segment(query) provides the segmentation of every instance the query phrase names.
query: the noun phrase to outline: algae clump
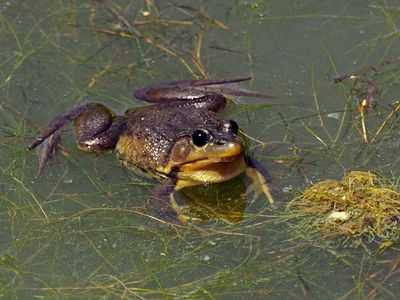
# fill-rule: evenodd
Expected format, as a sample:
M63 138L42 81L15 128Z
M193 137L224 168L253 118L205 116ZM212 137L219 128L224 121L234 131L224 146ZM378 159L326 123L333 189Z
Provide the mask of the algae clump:
M349 171L341 181L331 180L325 180L317 183L309 188L299 197L293 200L289 204L289 208L296 218L301 218L301 221L294 226L313 232L323 230L330 234L377 237L387 240L392 239L398 239L400 234L400 191L395 188L388 180L378 175L368 171Z

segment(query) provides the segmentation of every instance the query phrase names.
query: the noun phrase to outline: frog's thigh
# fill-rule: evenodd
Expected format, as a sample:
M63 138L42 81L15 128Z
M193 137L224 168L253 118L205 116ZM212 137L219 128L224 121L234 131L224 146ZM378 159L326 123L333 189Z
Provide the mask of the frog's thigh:
M125 124L122 122L113 122L113 112L102 104L94 103L90 103L84 111L74 120L74 124L77 144L80 149L89 152L95 152L108 151L114 149Z
M224 95L220 94L212 94L210 95L206 95L200 98L188 101L185 101L189 104L198 108L201 108L209 110L218 113L223 111L226 106L226 99Z
M246 175L251 178L256 187L258 191L263 192L266 196L271 204L275 203L274 202L271 192L271 190L267 179L260 171L255 168L251 167L247 167L246 170Z

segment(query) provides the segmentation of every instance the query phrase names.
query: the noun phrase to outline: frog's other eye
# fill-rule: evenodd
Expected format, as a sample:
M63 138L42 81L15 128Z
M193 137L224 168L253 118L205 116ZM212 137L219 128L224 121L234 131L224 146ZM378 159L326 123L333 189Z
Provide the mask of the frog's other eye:
M231 130L234 134L238 134L239 128L238 124L233 120L229 120L230 127L229 125L230 132Z
M198 129L193 132L192 137L193 144L198 147L201 147L207 144L209 141L211 137L209 132L203 129Z

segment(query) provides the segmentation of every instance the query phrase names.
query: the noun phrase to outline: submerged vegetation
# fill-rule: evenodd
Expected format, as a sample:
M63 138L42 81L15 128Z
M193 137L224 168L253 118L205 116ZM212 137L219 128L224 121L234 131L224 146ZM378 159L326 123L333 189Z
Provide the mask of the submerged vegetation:
M149 0L35 1L14 0L0 4L0 246L0 298L9 299L148 299L185 299L280 298L397 299L400 292L399 202L400 172L400 83L399 0L344 1L258 1L155 1ZM240 178L225 183L222 190L191 188L180 193L184 212L197 221L175 227L159 220L147 201L153 184L120 169L113 155L87 155L74 149L71 129L63 135L59 154L42 179L35 177L37 158L26 151L26 145L53 116L80 103L99 101L119 112L140 104L130 96L133 89L156 82L197 78L225 78L248 75L254 77L250 87L278 96L273 105L243 100L240 107L230 106L227 112L249 136L249 148L271 174L275 205L270 206L254 193L244 195L245 183ZM342 238L356 242L356 247L347 247ZM228 202L233 192L237 201ZM299 190L306 191L294 200Z
M337 84L341 84L346 81L350 81L347 91L346 99L354 103L349 103L351 107L355 107L354 111L358 111L359 115L353 115L352 121L354 126L360 135L365 144L375 143L379 139L381 134L385 132L384 129L388 126L391 119L396 117L397 112L400 110L400 101L397 97L391 101L389 111L383 119L381 116L381 122L375 129L367 127L367 115L372 112L387 91L387 88L384 81L390 73L397 76L397 65L400 61L400 56L385 59L377 65L371 65L333 79L332 83ZM394 84L393 80L390 84Z
M377 175L367 171L350 171L345 175L341 181L331 180L324 180L315 184L307 189L303 194L289 203L289 208L295 216L301 220L294 226L300 227L306 232L316 232L332 235L343 235L355 237L360 236L367 236L371 239L377 237L387 240L398 240L400 233L400 191L395 189L396 188L385 179Z

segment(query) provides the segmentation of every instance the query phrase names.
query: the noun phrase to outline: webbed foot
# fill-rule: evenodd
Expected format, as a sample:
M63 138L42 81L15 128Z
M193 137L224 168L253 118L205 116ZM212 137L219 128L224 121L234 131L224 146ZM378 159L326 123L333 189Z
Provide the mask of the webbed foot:
M271 181L271 177L268 171L256 160L248 156L245 156L245 160L247 165L246 174L252 180L255 185L258 192L262 192L267 198L270 204L274 204L274 200L271 191L270 183Z
M86 105L84 105L73 109L67 112L54 117L40 135L28 145L27 150L32 150L38 148L39 165L38 170L36 177L40 177L42 175L47 164L50 161L54 158L58 145L60 141L60 136L64 127L72 122L82 111L86 109Z
M47 137L45 142L40 144L37 146L37 150L39 161L39 165L36 177L37 178L43 175L45 167L46 167L47 163L51 161L54 157L57 150L57 147L60 141L60 137L62 130L63 129L58 129L48 137Z
M174 196L175 189L175 185L172 181L168 184L158 185L154 187L150 197L150 201L153 207L157 210L157 214L160 219L172 224L176 224L181 225L191 220L191 218L183 214L181 207L177 203Z
M276 97L253 91L242 88L228 86L228 84L250 80L252 77L245 77L243 78L226 79L216 80L205 79L199 80L187 80L156 84L135 90L134 95L135 97L149 102L162 103L179 100L186 100L188 101L204 97L209 95L216 94L238 96L244 96L271 99L275 99Z
M125 121L122 119L114 123L113 113L103 105L98 103L89 103L73 109L67 112L54 117L40 135L28 145L27 149L32 150L41 145L39 152L39 167L38 176L43 174L46 164L53 158L57 148L63 128L73 122L75 129L78 147L82 150L90 152L99 152L114 149L120 134L125 129Z

